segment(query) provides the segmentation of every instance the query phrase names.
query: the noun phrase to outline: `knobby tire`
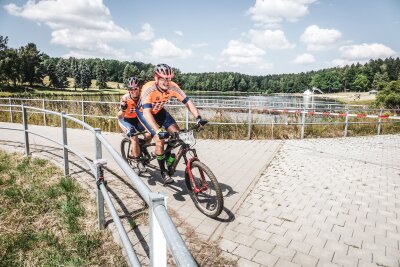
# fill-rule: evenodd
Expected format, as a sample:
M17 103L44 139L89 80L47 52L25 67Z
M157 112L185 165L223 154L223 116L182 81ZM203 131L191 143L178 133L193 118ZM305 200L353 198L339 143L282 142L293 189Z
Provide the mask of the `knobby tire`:
M212 218L216 218L222 211L223 207L223 197L221 189L219 184L215 176L209 168L205 164L197 160L192 162L191 166L191 170L193 174L196 185L199 189L201 186L201 177L199 171L203 171L209 188L206 191L197 193L197 194L194 193L192 183L186 174L186 182L188 189L189 194L197 209L198 209L204 214ZM211 197L210 193L214 194Z

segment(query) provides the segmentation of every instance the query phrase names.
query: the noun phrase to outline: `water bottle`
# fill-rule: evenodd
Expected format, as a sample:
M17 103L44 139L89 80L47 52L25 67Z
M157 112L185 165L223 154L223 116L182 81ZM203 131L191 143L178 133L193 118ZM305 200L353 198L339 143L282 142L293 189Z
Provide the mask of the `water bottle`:
M167 160L167 166L172 166L175 160L176 155L173 153L171 153Z

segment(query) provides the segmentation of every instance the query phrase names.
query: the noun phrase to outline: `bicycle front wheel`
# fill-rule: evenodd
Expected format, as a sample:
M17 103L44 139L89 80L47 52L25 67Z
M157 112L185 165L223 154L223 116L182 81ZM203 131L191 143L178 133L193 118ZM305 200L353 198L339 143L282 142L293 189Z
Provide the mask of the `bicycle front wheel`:
M193 180L190 179L188 174L186 172L186 182L188 189L189 194L195 205L202 213L212 218L216 218L221 212L223 208L223 197L221 189L219 184L215 176L209 168L203 163L199 161L195 161L191 163L191 168L190 170L193 176ZM194 184L199 189L201 189L199 193L195 193L194 188Z

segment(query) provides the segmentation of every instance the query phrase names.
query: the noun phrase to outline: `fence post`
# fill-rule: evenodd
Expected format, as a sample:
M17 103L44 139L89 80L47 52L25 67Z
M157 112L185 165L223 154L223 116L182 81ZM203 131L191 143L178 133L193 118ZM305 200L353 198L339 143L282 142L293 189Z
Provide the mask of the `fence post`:
M166 240L164 236L161 228L160 223L157 219L154 211L157 207L161 205L166 207L166 197L159 193L150 193L149 198L150 208L149 206L150 226L150 267L162 266L161 267L167 266L167 247Z
M344 137L347 137L348 129L348 119L349 115L348 117L349 110L347 108L346 111L345 122Z
M64 176L68 176L69 174L69 164L68 151L67 144L68 146L67 133L66 120L64 116L65 116L65 112L61 112L61 121L62 135L63 141L62 139L63 147L63 151L64 169Z
M22 119L24 131L24 135L25 145L26 156L29 156L30 152L29 143L28 128L27 115L25 106L23 104L21 105L22 109Z
M301 139L304 139L305 125L305 124L306 108L304 107L303 109L301 121Z
M185 111L185 128L188 129L189 129L189 110L187 109L185 109L186 113Z
M377 135L380 135L382 122L382 118L381 117L383 113L383 108L381 108L379 113L378 122Z
M104 202L104 198L102 194L99 186L97 186L96 195L97 202L98 220L98 225L100 230L103 230L105 227L105 223ZM95 130L94 128L95 134L95 147L96 153L95 157L97 162L102 159L102 145L97 136L101 134L101 130L97 128ZM104 163L97 163L95 164L96 176L96 184L98 184L103 178L103 174L102 165L104 165Z
M82 121L85 122L85 117L84 106L84 102L82 98L81 103L81 107L82 117ZM84 130L84 125L83 128Z
M10 118L10 122L13 123L13 114L11 104L11 97L9 97L9 102L10 108L9 106Z
M47 126L46 121L46 113L44 110L43 112L44 126ZM42 109L45 110L45 99L42 99Z
M251 139L251 135L252 121L252 111L250 106L249 105L248 120L248 130L247 139L249 140Z

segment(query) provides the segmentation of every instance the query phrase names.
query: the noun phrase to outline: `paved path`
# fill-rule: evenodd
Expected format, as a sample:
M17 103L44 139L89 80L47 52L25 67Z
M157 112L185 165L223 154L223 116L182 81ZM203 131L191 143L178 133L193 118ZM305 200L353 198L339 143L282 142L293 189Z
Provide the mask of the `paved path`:
M143 179L153 191L162 191L168 195L168 209L178 214L179 220L189 223L203 240L217 240L225 255L236 260L240 266L392 266L399 267L400 249L400 135L349 138L272 141L222 141L200 140L196 146L201 159L213 169L224 189L226 208L219 220L211 220L196 210L179 179L172 187L160 186L159 176ZM110 162L107 177L117 208L124 214L133 214L143 207L124 175ZM146 264L146 241L149 229L140 226L129 233L142 262ZM73 140L70 145L88 151L93 145L93 137L79 129L68 129L68 135ZM15 132L0 130L0 147L10 150L21 150L20 144L6 141L22 140L22 136ZM33 137L30 141L38 147L33 154L56 153L40 137ZM31 130L44 131L48 134L62 136L59 128L31 126ZM106 138L118 150L121 135L105 133ZM86 182L87 187L92 190L92 180ZM88 157L93 158L93 152L87 152Z

